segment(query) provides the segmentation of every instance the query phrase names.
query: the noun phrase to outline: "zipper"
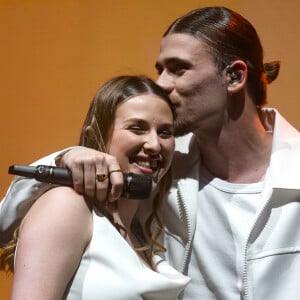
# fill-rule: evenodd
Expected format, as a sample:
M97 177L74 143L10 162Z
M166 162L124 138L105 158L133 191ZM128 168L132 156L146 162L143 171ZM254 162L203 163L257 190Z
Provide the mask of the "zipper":
M183 189L183 185L179 182L178 181L177 200L180 216L180 218L185 221L187 229L188 241L185 247L185 253L182 265L181 271L184 275L186 270L185 270L189 255L192 242L192 237L191 220L189 216L187 206L185 201L184 200L184 194L182 190Z
M274 189L270 189L268 197L268 199L263 206L260 211L256 219L255 220L246 240L244 251L244 265L242 279L242 287L243 299L246 300L250 300L249 295L249 288L247 272L248 268L247 262L248 246L250 238L254 230L257 225L258 221L261 217L265 211L267 207L271 201L271 195ZM262 190L262 199L266 197L263 192ZM266 225L265 223L264 226Z

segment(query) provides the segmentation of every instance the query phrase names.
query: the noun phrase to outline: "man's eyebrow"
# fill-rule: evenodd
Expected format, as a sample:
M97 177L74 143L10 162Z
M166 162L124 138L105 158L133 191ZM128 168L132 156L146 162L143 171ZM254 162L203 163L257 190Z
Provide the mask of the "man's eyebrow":
M191 62L185 59L176 57L172 57L165 59L164 62L165 65L177 63L183 64L187 66L190 66L191 64ZM156 62L155 67L158 70L162 68L162 63L158 62Z

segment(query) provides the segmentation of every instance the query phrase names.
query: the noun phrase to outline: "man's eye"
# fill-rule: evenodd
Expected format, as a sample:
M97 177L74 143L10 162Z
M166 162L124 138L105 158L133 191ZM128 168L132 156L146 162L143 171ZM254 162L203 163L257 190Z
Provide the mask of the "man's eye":
M180 65L174 65L170 67L169 70L172 73L178 76L183 74L185 71L186 70L184 66Z
M157 74L160 75L161 75L161 74L163 71L163 69L158 67L155 69L157 70Z

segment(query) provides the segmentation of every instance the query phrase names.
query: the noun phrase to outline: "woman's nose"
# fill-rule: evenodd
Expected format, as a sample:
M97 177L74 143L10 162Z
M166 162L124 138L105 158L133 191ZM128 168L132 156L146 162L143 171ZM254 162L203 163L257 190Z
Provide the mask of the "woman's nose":
M148 154L156 154L160 153L161 149L161 146L159 136L156 134L158 133L149 133L151 134L147 135L144 145L144 151Z

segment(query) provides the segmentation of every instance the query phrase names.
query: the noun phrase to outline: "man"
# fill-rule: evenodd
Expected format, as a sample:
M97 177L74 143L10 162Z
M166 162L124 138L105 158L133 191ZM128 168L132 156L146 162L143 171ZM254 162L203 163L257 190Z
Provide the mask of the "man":
M300 146L300 134L273 109L263 109L266 99L266 85L276 78L279 70L279 62L263 64L263 52L257 33L250 23L237 13L222 7L210 7L193 11L175 21L169 28L162 39L160 52L156 65L159 75L157 82L167 91L176 108L178 116L176 123L177 139L177 150L174 160L174 184L162 212L166 228L164 240L167 250L166 257L172 265L193 279L182 295L182 299L224 299L228 300L241 299L298 299L300 292L300 232L299 228L300 204L299 176L300 164L299 154ZM117 160L104 154L80 148L65 152L57 158L58 165L69 167L72 171L76 190L101 201L105 198L107 185L96 181L96 173L107 173L108 169L118 168ZM113 187L110 197L110 202L119 196L121 186L121 174L114 173L111 179ZM0 214L5 215L5 208L13 192L9 192ZM27 187L31 198L37 198L32 188ZM11 191L18 190L17 185L27 180L20 180Z

